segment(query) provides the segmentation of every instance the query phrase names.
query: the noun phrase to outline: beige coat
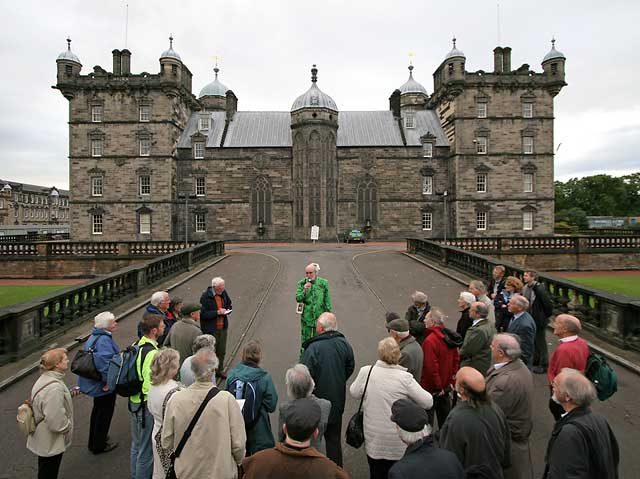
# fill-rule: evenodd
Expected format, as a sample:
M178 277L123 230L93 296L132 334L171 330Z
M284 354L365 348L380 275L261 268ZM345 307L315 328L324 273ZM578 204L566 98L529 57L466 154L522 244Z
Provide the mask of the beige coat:
M43 457L49 457L64 453L71 443L73 428L73 406L70 392L63 380L65 374L52 371L48 371L43 373L33 386L31 393L31 397L44 385L54 380L57 383L49 385L37 394L32 405L37 426L35 432L27 438L27 448L36 455Z
M208 404L195 427L180 456L175 462L175 470L178 479L235 479L237 475L237 466L241 463L245 453L246 436L243 418L239 407L234 397L226 391L220 391ZM189 424L208 392L214 385L210 382L197 382L187 388L173 394L167 405L162 432L162 444L164 448L176 449Z

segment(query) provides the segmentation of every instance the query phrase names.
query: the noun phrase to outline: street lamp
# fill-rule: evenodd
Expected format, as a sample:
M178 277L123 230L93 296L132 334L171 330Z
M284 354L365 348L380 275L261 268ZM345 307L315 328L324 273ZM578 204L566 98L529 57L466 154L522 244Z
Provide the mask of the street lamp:
M443 198L443 217L444 221L443 226L444 240L446 243L447 239L447 227L448 225L447 220L448 222L447 215L447 198L448 194L447 190L445 190L441 193L436 193L436 195L444 197Z
M189 199L197 199L196 195L192 194L183 193L178 195L178 199L184 199L185 202L184 215L185 241L185 248L188 248L188 203Z

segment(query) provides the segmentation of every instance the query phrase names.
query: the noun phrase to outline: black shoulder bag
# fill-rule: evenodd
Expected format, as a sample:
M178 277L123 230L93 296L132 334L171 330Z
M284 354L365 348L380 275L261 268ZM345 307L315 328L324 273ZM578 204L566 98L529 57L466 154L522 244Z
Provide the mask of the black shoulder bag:
M352 417L349 422L346 432L346 440L347 444L355 448L360 448L364 442L365 438L364 437L363 414L362 408L370 376L375 365L372 365L368 374L363 393L358 410Z
M93 356L95 352L95 345L98 339L98 335L92 335L88 342L91 342L91 346L87 345L87 349L81 348L76 354L70 365L71 372L81 377L101 382L103 381L102 374L97 370Z
M166 475L166 479L177 479L175 471L175 461L180 455L195 426L207 405L210 400L218 394L219 389L215 386L210 389L202 403L191 421L173 454L170 457L170 464L169 469Z

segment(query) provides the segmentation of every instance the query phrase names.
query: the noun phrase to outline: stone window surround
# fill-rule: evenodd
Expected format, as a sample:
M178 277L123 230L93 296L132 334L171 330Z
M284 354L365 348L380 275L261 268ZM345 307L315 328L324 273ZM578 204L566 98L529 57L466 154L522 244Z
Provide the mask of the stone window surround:
M434 178L432 173L424 174L423 172L422 179L422 195L433 195L433 192Z
M90 156L95 157L99 157L103 156L104 152L104 146L105 134L102 130L95 129L88 132L89 148L90 152Z
M431 231L433 227L433 212L429 211L423 209L421 212L421 218L422 230L425 231Z
M203 209L195 209L193 215L194 213L194 229L196 233L201 233L206 232L206 218L207 212Z
M537 208L529 204L528 204L521 208L522 214L522 229L525 231L532 231L535 226L535 216L537 212Z
M523 192L528 193L533 193L535 189L535 173L532 171L523 171Z
M103 106L101 105L92 105L91 108L91 122L94 123L101 123L103 120Z
M138 196L149 196L151 193L151 175L147 174L138 174Z
M105 210L100 206L94 206L88 210L89 215L91 222L91 227L92 235L102 235L104 230L104 218Z
M91 177L91 197L99 197L103 196L104 184L104 177L101 175L95 175Z
M196 176L194 176L194 191L195 195L199 197L203 197L206 196L206 176L203 174L199 174Z
M138 107L138 116L139 122L145 123L151 121L151 111L153 100L148 97L144 96L137 99Z
M205 157L205 142L203 141L195 141L193 144L193 155L194 159L204 159Z
M480 128L474 131L474 136L475 150L476 154L480 155L484 155L488 154L490 130L486 128Z
M152 214L153 210L149 208L145 205L144 205L136 210L137 230L137 234L151 235L152 229ZM148 218L148 222L146 221L143 222L143 217ZM143 231L143 226L147 227Z

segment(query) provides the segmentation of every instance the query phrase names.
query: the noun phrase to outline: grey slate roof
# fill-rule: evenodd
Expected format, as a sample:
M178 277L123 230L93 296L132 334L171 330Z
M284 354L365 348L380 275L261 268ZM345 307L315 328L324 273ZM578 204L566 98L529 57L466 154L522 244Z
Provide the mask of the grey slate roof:
M8 184L14 189L21 187L22 192L44 194L50 194L52 187L43 186L24 183L8 180L0 179L0 189L6 184ZM69 196L69 192L70 191L55 187L60 196Z
M292 147L291 116L289 112L260 111L241 111L236 113L229 125L225 140L224 147ZM403 146L402 139L398 123L391 111L342 111L338 115L337 147L359 146ZM408 146L421 146L420 137L428 132L436 136L436 146L448 146L448 142L435 112L431 110L422 110L415 113L416 128L404 130ZM219 147L224 127L225 112L212 112L212 131L207 140L207 147ZM191 148L191 135L197 131L199 113L193 113L178 143L178 148Z

